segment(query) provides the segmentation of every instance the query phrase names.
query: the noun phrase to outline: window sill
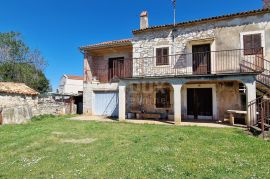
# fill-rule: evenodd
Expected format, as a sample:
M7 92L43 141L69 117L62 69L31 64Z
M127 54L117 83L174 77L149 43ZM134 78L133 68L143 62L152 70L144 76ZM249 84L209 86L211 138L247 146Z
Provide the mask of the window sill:
M153 67L159 68L170 67L170 64L166 65L156 65Z

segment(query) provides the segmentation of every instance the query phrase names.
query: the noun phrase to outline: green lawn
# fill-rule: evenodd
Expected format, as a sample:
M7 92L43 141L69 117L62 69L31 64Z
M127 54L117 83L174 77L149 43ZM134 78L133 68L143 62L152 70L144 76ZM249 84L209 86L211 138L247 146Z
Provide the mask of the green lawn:
M74 121L65 120L65 117L47 117L46 119L29 123L30 124L11 126L4 126L0 127L0 178L116 178L185 178L189 177L194 178L270 178L270 142L265 141L245 134L241 129L220 129L197 127L186 127L159 125L142 125L122 123L110 123Z

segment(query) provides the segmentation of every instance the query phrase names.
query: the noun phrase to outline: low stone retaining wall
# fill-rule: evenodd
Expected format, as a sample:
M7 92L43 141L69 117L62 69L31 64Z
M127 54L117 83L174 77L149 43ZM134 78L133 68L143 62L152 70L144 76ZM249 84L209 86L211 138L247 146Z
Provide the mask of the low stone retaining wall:
M46 114L57 115L72 114L76 114L77 106L74 104L72 104L72 108L69 103L55 102L47 102L45 103L41 103L37 105L38 106L32 108L33 110L33 116L46 115Z
M74 104L67 103L63 102L57 102L54 100L50 98L45 98L47 99L41 98L43 99L39 99L38 103L35 105L31 105L25 104L21 106L17 106L1 107L0 105L0 125L3 124L20 124L24 123L28 121L33 117L35 116L46 115L57 115L72 114L76 114L77 106Z

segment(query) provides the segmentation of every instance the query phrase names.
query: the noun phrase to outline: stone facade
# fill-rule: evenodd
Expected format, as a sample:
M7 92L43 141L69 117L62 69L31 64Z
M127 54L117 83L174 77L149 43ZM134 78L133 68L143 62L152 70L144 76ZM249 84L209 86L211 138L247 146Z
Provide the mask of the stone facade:
M11 107L20 106L24 106L26 105L32 107L37 105L38 101L38 97L36 96L26 95L18 94L14 94L0 93L0 107L4 108Z
M211 44L211 51L215 51L239 49L243 49L241 33L248 32L253 32L257 33L258 31L262 32L264 52L266 58L270 59L270 42L263 39L270 39L270 23L269 25L270 14L265 14L263 15L252 16L220 21L212 23L205 23L198 25L182 27L177 27L176 30L170 29L165 29L157 30L135 34L133 40L133 57L135 58L133 64L133 76L141 76L142 72L146 76L162 76L175 74L175 67L179 61L185 60L183 66L186 69L181 69L181 66L177 68L177 73L181 74L181 72L192 72L191 66L192 66L191 60L189 56L178 55L175 59L171 56L169 66L161 67L155 66L155 48L162 47L169 47L169 51L170 55L179 54L185 54L192 53L192 45L197 44ZM212 71L218 71L221 69L231 69L229 58L225 58L227 54L222 54L223 59L219 57L217 52L211 59Z
M160 83L156 82L158 83L141 83L128 85L126 90L127 96L126 94L127 102L127 111L141 111L157 113L163 113L165 114L166 112L174 114L173 113L173 103L174 105L173 98L173 89L171 85L172 84L164 83ZM156 91L159 89L163 89L161 88L165 88L170 90L170 104L171 105L166 108L157 108L155 104L156 102Z

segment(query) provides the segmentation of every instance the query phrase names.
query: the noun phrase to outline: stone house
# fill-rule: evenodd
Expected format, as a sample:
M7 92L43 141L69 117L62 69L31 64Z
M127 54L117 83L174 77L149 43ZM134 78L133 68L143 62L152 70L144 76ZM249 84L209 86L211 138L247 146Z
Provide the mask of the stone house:
M52 96L46 97L39 97L39 93L26 85L26 84L22 83L4 82L0 82L0 125L9 124L19 124L24 123L30 120L34 116L46 115L48 114L55 115L72 114L76 114L77 109L77 105L73 103L67 102L58 101L54 100Z
M38 97L39 93L36 91L32 89L23 83L4 82L0 82L0 124L12 124L16 123L16 124L25 122L25 121L30 119L32 116L32 108L38 105Z
M247 117L241 122L249 125L256 120L256 107L250 108L257 96L268 92L270 85L270 61L266 60L270 58L270 9L264 8L258 10L243 12L179 23L149 27L148 22L148 12L142 12L140 18L140 29L134 30L132 39L112 41L81 47L80 49L84 54L84 93L83 100L84 114L95 115L115 116L122 120L129 118L149 118L174 120L177 125L183 120L210 120L215 121L224 120L227 110L244 111Z

